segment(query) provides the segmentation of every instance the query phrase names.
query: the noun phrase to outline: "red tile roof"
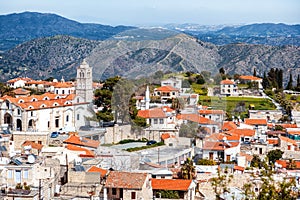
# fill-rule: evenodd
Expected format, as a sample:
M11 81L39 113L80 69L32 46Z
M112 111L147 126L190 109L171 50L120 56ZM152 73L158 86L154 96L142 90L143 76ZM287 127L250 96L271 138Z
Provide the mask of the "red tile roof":
M246 75L244 76L240 76L239 79L244 80L258 81L262 80L263 79L253 76Z
M224 114L224 111L222 110L199 110L199 112L198 110L199 114L203 115L208 114Z
M115 188L134 189L141 189L145 183L147 179L147 173L136 173L126 172L116 171L112 171L108 174L105 186L107 188Z
M189 188L192 182L192 180L176 179L153 179L151 180L152 184L152 189L157 190L166 190L183 191L188 191Z
M267 125L267 120L265 119L259 119L245 118L244 120L245 124L252 125Z
M24 146L30 146L34 149L41 150L43 146L44 145L36 143L33 141L26 141L21 145Z
M165 113L161 108L155 108L153 109L143 110L139 110L137 116L144 118L165 118L167 117Z
M251 137L255 135L255 130L249 129L233 129L227 132L233 134L234 134L242 136L246 136Z
M232 81L227 79L226 80L222 80L220 83L220 84L225 85L232 85L236 84Z
M168 139L169 138L175 138L175 136L174 135L170 135L170 133L164 133L161 135L161 139L164 140Z
M19 78L12 79L7 81L7 83L14 83L20 80L23 80L25 82L31 81L33 79L25 77L21 77Z
M245 168L240 166L235 165L234 168L234 170L243 171L245 170Z
M105 176L108 172L109 171L95 166L92 166L91 168L86 171L89 172L99 172L100 173L100 177L105 177Z
M278 138L272 138L274 139L269 138L271 139L267 139L268 144L270 144L277 145L278 143Z
M14 90L13 89L13 93L17 95L26 95L30 94L31 91L29 90L27 90L23 88L18 88Z
M286 128L297 128L297 124L275 124L282 127L285 129Z
M236 147L239 145L239 142L229 142L231 143L227 142L228 143L222 142L211 141L207 141L204 143L203 150L209 150L222 151L229 148Z
M155 88L155 91L166 92L178 91L180 90L169 85L165 86L162 86L158 88Z
M84 148L77 146L69 144L65 147L69 150L74 151L81 151L86 153L84 154L80 154L80 157L95 157L95 155L92 151L85 148Z
M286 168L288 165L286 160L276 160L275 162L280 165L283 167L281 168Z
M213 140L219 141L224 140L225 137L227 141L239 141L241 137L241 135L232 133L225 132L227 133L216 133L209 136L208 139Z
M86 138L79 137L79 136L75 134L71 134L68 139L65 140L64 143L77 145L82 146L96 148L98 148L100 144L100 142L98 141L93 140Z
M237 126L234 122L230 121L224 121L223 123L222 130L224 130L225 132L225 130L229 131L230 130L238 128L237 127Z
M201 124L216 124L218 123L214 121L204 117L200 116L197 114L179 114L175 117L180 120L180 119L185 120L191 121Z

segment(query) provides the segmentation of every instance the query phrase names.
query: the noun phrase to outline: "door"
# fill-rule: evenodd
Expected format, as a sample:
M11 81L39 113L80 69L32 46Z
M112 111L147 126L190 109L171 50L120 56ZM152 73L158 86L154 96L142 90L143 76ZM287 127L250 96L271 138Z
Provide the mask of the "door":
M213 160L213 155L214 153L213 152L209 152L209 159L212 160Z
M21 181L21 170L15 170L15 182L17 183L21 183L22 179Z

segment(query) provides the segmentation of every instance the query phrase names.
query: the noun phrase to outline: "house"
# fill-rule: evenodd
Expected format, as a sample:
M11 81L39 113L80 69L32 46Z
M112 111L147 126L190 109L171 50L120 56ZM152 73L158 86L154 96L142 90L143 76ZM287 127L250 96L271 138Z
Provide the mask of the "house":
M256 119L265 119L269 122L275 122L275 123L279 121L282 116L282 111L280 110L257 110L249 109L248 112L249 118Z
M218 133L220 134L215 134L205 139L203 147L203 158L213 160L225 162L228 161L234 161L236 160L236 156L240 153L240 136L236 135L232 135L224 134Z
M163 197L161 192L164 191L172 191L178 194L180 199L189 200L194 200L195 198L196 188L196 184L193 180L173 179L155 179L155 178L151 180L151 181L153 192L153 196L157 198L161 198L163 199L166 197Z
M227 79L226 80L222 80L220 83L220 94L224 96L238 96L238 87L234 81Z
M8 86L12 88L17 88L24 87L26 82L32 81L32 79L27 77L22 77L13 79L7 81L7 86Z
M223 121L223 125L221 129L223 131L229 131L233 129L236 129L238 127L235 122L231 121Z
M122 171L110 171L107 177L104 188L104 198L111 199L133 199L131 200L138 199L152 199L153 195L151 183L151 178L150 174L144 173L120 172Z
M198 123L199 128L200 127L207 128L209 133L214 133L219 132L220 124L215 121L209 119L201 116L199 114L195 114L191 113L193 114L179 114L176 116L179 124L186 123L189 121L189 122L193 122Z
M262 79L254 76L246 75L241 75L243 76L239 76L239 79L240 83L246 84L244 83L252 82L257 83L258 89L263 89L262 83Z
M285 151L287 150L292 151L296 151L298 150L298 146L295 140L291 139L287 137L281 136L279 136L279 145L281 150Z
M185 93L185 92L187 88L184 88L182 82L182 78L176 77L171 77L169 78L161 81L161 86L171 86L178 89L180 92L181 93Z
M224 117L225 113L223 110L212 110L202 109L198 111L200 115L201 116L217 122L222 123L224 121Z
M250 141L254 140L255 134L255 130L249 129L241 129L237 128L226 132L227 134L238 135L241 137L241 141L243 142Z
M31 92L30 90L27 90L23 88L18 88L14 90L13 91L13 92L17 98L23 96L29 96Z
M259 119L245 118L244 121L244 123L253 127L256 131L256 135L258 135L258 136L262 134L265 134L267 130L267 120L265 119Z
M160 128L167 127L167 116L163 109L164 108L152 108L154 109L140 110L139 109L137 116L140 117L145 118L147 123L148 124L153 128Z
M162 86L158 88L155 88L154 91L154 96L159 96L162 101L167 101L169 99L177 98L179 95L179 89L172 87L174 86L167 85L166 86Z

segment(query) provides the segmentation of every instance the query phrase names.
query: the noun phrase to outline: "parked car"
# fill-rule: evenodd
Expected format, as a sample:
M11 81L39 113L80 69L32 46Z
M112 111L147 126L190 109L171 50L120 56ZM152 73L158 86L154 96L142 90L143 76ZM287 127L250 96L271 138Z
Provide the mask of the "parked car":
M52 132L50 137L53 138L57 138L59 136L59 132L55 131L56 132Z
M64 134L62 133L76 132L76 128L74 127L62 127L64 128L60 128L58 131L58 132Z
M158 143L154 140L151 140L147 142L146 145L152 145Z

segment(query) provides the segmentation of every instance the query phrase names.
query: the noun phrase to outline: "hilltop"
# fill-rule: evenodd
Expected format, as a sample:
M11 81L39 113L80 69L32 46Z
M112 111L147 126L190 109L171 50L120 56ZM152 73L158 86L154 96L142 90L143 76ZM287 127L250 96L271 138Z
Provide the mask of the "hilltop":
M276 67L284 70L285 81L291 72L295 76L300 73L300 47L296 46L273 46L246 44L234 44L219 46L209 43L203 42L193 37L183 34L178 34L169 36L165 35L159 39L139 40L112 39L103 41L97 41L77 38L69 36L58 36L36 39L20 45L2 54L2 58L0 61L0 68L4 75L1 78L2 81L18 76L29 76L36 79L43 79L52 76L59 78L63 76L68 79L75 77L75 70L84 57L93 68L95 80L104 79L112 76L119 75L130 78L145 76L152 74L159 70L176 72L187 71L198 72L205 71L209 71L213 74L217 73L219 68L223 67L227 73L252 74L255 67L259 76L270 69Z

